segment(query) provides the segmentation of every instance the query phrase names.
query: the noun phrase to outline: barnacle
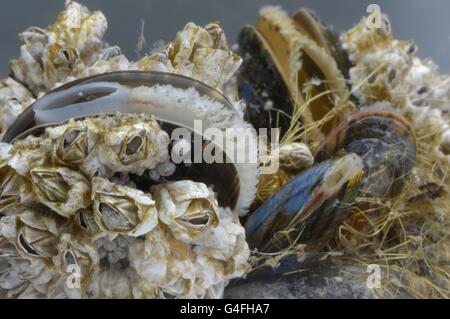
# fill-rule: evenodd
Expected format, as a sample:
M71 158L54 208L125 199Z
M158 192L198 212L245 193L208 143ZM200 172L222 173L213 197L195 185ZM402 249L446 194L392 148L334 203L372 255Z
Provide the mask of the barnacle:
M126 186L116 185L102 178L94 177L92 180L92 196L94 213L94 217L99 227L108 233L115 235L123 233L135 237L143 235L151 231L158 223L158 215L155 207L155 203L149 194L145 194L138 190Z
M159 125L154 120L142 121L139 123L128 122L115 119L115 121L111 119L107 119L102 123L98 123L94 118L94 125L103 130L107 127L112 127L108 134L102 134L97 151L100 162L114 172L129 172L142 174L143 170L155 168L157 164L162 163L169 160L168 147L170 140L168 134L160 129Z
M16 173L11 168L7 167L1 167L0 170L0 213L4 210L9 207L19 203L20 201L20 183L23 182L20 176Z
M88 181L82 174L63 167L39 167L31 169L30 173L32 186L32 191L41 203L47 206L59 214L65 217L70 218L80 209L88 207L90 203L89 192L90 194L90 186Z
M193 23L188 23L177 35L173 42L168 44L161 52L156 52L143 58L137 62L139 69L151 71L161 71L178 73L198 79L211 86L220 89L229 80L239 67L242 61L238 55L229 50L225 35L219 24L215 23L208 24L203 28L198 26Z
M195 242L200 233L211 231L215 227L219 224L218 209L218 205L213 193L202 183L197 183L190 181L177 181L156 186L152 193L158 203L157 209L159 213L159 217L164 224L166 224L177 239L189 243Z

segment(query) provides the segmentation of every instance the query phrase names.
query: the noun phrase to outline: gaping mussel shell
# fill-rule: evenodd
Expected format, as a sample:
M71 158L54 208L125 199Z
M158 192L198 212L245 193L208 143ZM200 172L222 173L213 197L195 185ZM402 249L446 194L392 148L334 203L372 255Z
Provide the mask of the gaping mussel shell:
M347 53L343 48L338 34L334 32L331 26L325 24L315 12L308 8L301 8L296 11L292 17L298 30L312 39L329 54L333 57L340 71L345 78L348 78L349 72L352 65L350 61Z
M363 165L361 159L356 154L348 154L341 158L320 163L305 171L284 185L270 198L250 215L245 225L247 238L250 247L265 251L280 251L295 243L306 243L311 249L315 248L320 249L322 245L327 243L334 234L336 229L346 218L345 210L347 206L351 204L357 190L363 174Z
M244 122L235 108L221 93L199 81L184 76L167 73L134 71L118 71L78 80L64 85L48 93L21 114L3 137L3 142L9 142L23 138L28 135L41 133L44 128L72 120L106 114L126 113L147 114L155 117L165 131L169 134L177 127L187 128L193 133L192 140L196 134L203 136L203 130L213 127L223 130L227 128L246 129L251 127L248 123ZM183 166L173 174L173 178L200 181L214 186L219 196L220 206L236 209L242 216L252 202L256 190L258 163L238 163L229 159L234 164L226 163L200 164L194 163L188 167ZM75 163L88 153L91 146L86 144L86 130L81 127L73 127L65 136L63 143L64 155L57 149L56 154L60 160ZM130 143L143 138L137 131L136 136ZM193 124L197 120L202 122L199 129ZM223 141L224 145L235 141ZM256 137L252 135L255 144L256 146ZM212 165L205 169L203 165ZM226 150L222 151L227 156Z
M251 123L257 128L280 127L282 137L287 131L290 125L294 110L306 106L301 112L300 119L306 126L323 119L339 102L344 100L347 92L344 78L336 63L334 57L339 57L339 62L342 69L347 69L345 54L340 48L337 38L330 29L324 27L309 11L301 10L295 14L293 19L277 7L265 7L260 12L260 18L255 26L246 26L242 28L238 39L240 55L244 58L238 77L238 88L240 96L247 102L246 115ZM310 138L314 140L321 140L325 134L340 121L338 114L335 114L320 127L310 127Z
M334 156L337 152L351 152L357 154L363 159L365 175L361 189L361 193L366 196L382 198L395 195L401 190L406 176L414 166L416 155L416 138L414 128L403 116L387 109L372 109L379 106L375 105L368 109L352 114L335 129L320 146L315 155L316 162L320 162Z

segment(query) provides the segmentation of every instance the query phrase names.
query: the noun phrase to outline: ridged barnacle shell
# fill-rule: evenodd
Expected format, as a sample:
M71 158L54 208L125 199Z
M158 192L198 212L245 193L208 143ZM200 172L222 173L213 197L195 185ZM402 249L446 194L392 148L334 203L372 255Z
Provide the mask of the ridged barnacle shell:
M155 203L150 194L145 194L141 191L125 186L112 183L105 179L97 177L92 178L92 194L94 217L99 227L113 238L119 234L126 234L130 236L137 237L145 234L151 231L158 223L158 215L155 207Z
M312 166L314 159L307 145L303 143L293 142L295 143L284 144L280 146L279 151L279 159L280 167L287 170L293 171L298 171Z
M98 135L93 130L89 130L87 125L82 121L75 121L71 120L66 124L54 127L50 127L46 129L46 135L53 140L54 143L52 155L56 163L64 165L73 166L81 165L92 152L98 141Z
M31 169L45 165L49 160L51 152L51 141L47 139L44 139L32 136L28 136L27 138L17 141L13 146L9 148L7 156L7 164L11 167L19 174L24 176L28 174Z
M98 127L102 128L100 141L98 147L98 157L100 162L114 172L130 172L140 174L146 169L153 169L158 164L169 160L168 148L170 141L169 135L165 131L161 130L159 126L153 119L149 118L142 120L129 116L131 117L117 117L109 123L107 118L103 123L99 123ZM97 124L98 119L91 120Z
M219 217L220 223L209 233L203 233L195 242L194 252L198 255L204 255L217 260L226 262L226 266L222 273L226 278L230 278L244 275L248 269L247 261L250 255L246 238L245 230L241 225L239 218L228 208L219 208Z
M55 42L54 44L47 46L46 50L43 52L42 59L43 64L46 66L44 70L44 77L47 83L56 83L64 81L67 76L73 72L77 65L78 61L79 55L77 50L73 48L66 48L61 45Z
M213 192L204 184L185 180L183 181L170 182L156 186L152 191L153 196L157 203L157 208L160 220L166 224L176 238L189 244L196 239L201 232L210 232L219 224L218 205Z
M107 27L106 19L102 13L98 11L91 13L84 5L67 0L65 10L60 13L54 24L45 29L31 27L19 35L24 43L21 49L20 57L11 61L10 68L12 76L20 82L25 84L28 89L37 95L53 87L58 82L65 81L66 77L75 76L79 70L94 63L101 56L103 44L102 39Z
M92 236L101 235L101 231L100 228L95 220L94 214L92 210L90 209L82 209L78 211L74 217L75 224Z
M0 81L0 136L2 136L5 131L24 110L27 107L34 101L34 98L30 92L21 84L11 78L7 78Z
M33 193L40 202L50 208L58 214L67 218L73 217L79 209L87 208L90 204L90 185L88 180L81 174L64 167L47 167L43 167L33 168L30 172Z
M176 240L168 230L162 227L157 227L155 230L146 235L146 241L136 241L130 248L130 264L136 271L138 277L134 279L136 287L134 293L135 298L164 298L177 296L182 297L192 296L192 288L195 282L195 270L193 260L194 257L190 248L186 243Z
M174 41L152 54L144 57L136 63L137 69L148 71L158 71L176 73L195 78L215 88L220 89L232 76L239 67L242 61L240 57L232 52L228 46L227 41L221 26L217 23L211 23L203 27L198 26L190 22L178 33Z
M16 216L15 235L15 244L20 255L25 258L34 259L40 259L44 260L48 263L52 263L52 258L58 254L57 246L59 241L58 236L60 232L58 222L54 219L43 215L36 211L26 210Z
M5 167L0 167L0 213L7 208L17 204L20 202L20 192L21 194L20 186L23 181L21 176L17 174L14 170L7 166L3 166Z
M80 241L79 239L69 234L63 234L60 238L58 249L58 253L54 258L54 262L66 281L67 277L76 272L79 277L80 288L86 288L90 283L94 275L98 269L98 267L100 260L98 253L94 246L85 240Z

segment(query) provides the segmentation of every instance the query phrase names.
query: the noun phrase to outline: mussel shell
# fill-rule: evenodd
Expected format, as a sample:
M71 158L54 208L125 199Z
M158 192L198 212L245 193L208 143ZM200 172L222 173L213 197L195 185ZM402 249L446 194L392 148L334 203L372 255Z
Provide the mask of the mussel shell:
M297 244L307 244L309 251L321 249L335 234L337 227L347 218L347 205L351 204L359 184L362 173L362 166L361 159L355 155L348 155L343 158L335 160L329 160L316 165L305 171L284 185L270 198L250 215L245 225L247 240L251 248L256 248L261 251L281 251L297 240ZM289 239L277 237L281 231L290 230Z
M318 149L315 155L315 161L319 162L334 156L339 152L349 152L358 154L363 160L365 173L364 184L361 191L366 195L377 196L393 196L401 190L405 177L414 166L416 157L416 138L414 128L404 117L397 113L388 110L359 111L351 115L336 128L324 141Z
M309 130L308 139L318 143L341 119L338 112L329 116L338 101L345 101L348 92L345 80L334 59L329 48L320 46L308 32L304 30L279 7L269 7L262 8L260 18L255 27L247 26L241 29L238 40L239 46L239 53L243 58L241 69L237 77L238 90L239 94L247 103L246 115L251 124L258 128L269 128L278 127L280 131L280 137L283 137L291 125L293 119L300 120L305 128ZM326 120L318 126L313 124L324 119ZM343 108L352 108L347 103Z
M339 69L346 79L349 77L349 71L352 66L347 53L342 47L338 34L332 30L330 26L325 24L314 11L308 8L301 8L292 17L297 26L306 34L319 45L327 50L327 51L335 60Z
M114 93L117 88L112 85L108 85L108 83L117 83L130 87L162 85L168 84L181 89L194 88L202 95L208 96L213 100L221 103L230 110L234 110L234 107L228 99L215 89L197 80L177 74L151 71L115 71L72 81L61 86L49 92L39 99L24 111L10 127L3 137L2 142L10 143L28 130L35 129L40 126L46 126L50 124L57 124L75 118L80 118L107 113L94 107L86 112L86 110L80 111L78 115L66 114L58 114L58 118L51 122L39 120L36 115L40 111L57 110L69 104L77 104L85 102L90 102L100 97L104 97ZM127 113L150 113L145 107L132 109L128 106L123 105L122 109L112 110L108 113L113 113L123 111ZM93 88L81 85L97 82L104 82L103 88L99 85Z
M241 30L238 37L239 49L239 53L244 58L239 71L238 82L238 89L240 97L246 101L247 105L245 112L246 119L256 128L268 128L279 127L281 136L287 131L290 125L290 119L281 113L276 111L269 111L263 107L273 104L273 107L280 108L285 114L292 114L294 107L292 98L283 78L273 60L264 39L259 34L253 26L244 26Z

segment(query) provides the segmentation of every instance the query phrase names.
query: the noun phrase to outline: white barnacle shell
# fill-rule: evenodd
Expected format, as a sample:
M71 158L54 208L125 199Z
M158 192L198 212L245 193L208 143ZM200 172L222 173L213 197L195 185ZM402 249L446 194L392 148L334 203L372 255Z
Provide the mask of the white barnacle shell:
M75 214L74 219L75 223L95 239L98 234L100 237L101 231L95 220L93 211L90 209L81 209Z
M85 288L89 286L98 269L100 258L96 248L86 240L80 240L72 235L66 233L61 236L58 247L58 254L53 257L53 261L59 271L63 275L63 279L66 281L70 275L72 275L75 270L79 278L80 287ZM75 292L73 288L68 287L64 285L67 295Z
M279 151L279 157L280 167L290 170L298 170L307 168L313 165L314 159L308 146L303 143L293 142L295 143L284 144L280 146Z
M114 298L121 299L132 298L132 284L128 272L113 268L109 268L100 270L94 277L93 281L86 293L92 298L103 299L109 299Z
M14 169L15 169L17 173L21 175L27 175L32 168L41 166L48 162L51 152L51 148L52 148L50 140L32 136L28 136L28 137L22 140L16 141L13 146L9 148L8 155L8 165Z
M193 257L192 252L189 245L177 240L161 226L146 235L146 241L135 241L130 248L130 265L136 272L136 276L133 281L135 285L133 294L135 298L140 298L195 297L191 295L196 276L194 266L192 261Z
M220 222L218 226L212 230L212 234L206 234L200 237L193 243L195 244L194 251L199 255L205 255L216 260L224 262L226 266L223 272L224 279L229 279L242 276L249 271L249 267L248 260L250 256L250 251L247 243L245 239L245 230L241 225L238 216L229 209L219 208L219 214Z
M185 242L190 243L198 237L200 233L210 231L219 224L218 211L218 205L213 192L205 184L186 180L183 181L170 182L155 186L152 193L157 203L157 208L160 220L166 224L176 238Z
M60 227L55 219L51 218L36 211L29 210L25 210L16 216L15 229L15 245L20 255L26 258L51 261L52 258L58 254L57 248L59 239L58 238L60 231Z
M24 182L23 177L17 174L14 170L7 166L3 166L5 167L0 167L0 212L6 209L19 203L20 201L21 190L21 186Z
M90 12L85 6L73 1L67 1L65 9L59 15L54 24L45 29L32 27L20 34L23 44L18 58L11 61L10 68L12 75L27 87L36 96L55 86L59 82L65 82L67 78L77 75L79 71L92 64L102 56L103 43L102 39L107 27L107 20L100 11Z
M207 84L217 88L221 88L223 84L229 80L234 73L239 67L243 60L228 49L225 39L218 24L211 24L203 28L189 22L177 35L169 54L174 65L179 73L191 76L200 80Z
M107 28L107 21L102 12L98 11L91 12L86 6L70 0L66 2L66 8L58 16L54 24L49 27L48 31L54 33L55 41L63 43L70 47L76 48L80 52L80 57L85 65L90 65L98 58L97 55L102 53L103 44L102 40Z
M56 163L69 166L79 166L82 171L89 174L89 170L85 166L86 162L91 161L95 155L93 151L98 142L99 136L94 130L90 129L88 125L83 121L78 121L70 120L68 123L54 127L50 127L46 129L46 134L53 142L52 157Z
M101 137L98 147L98 155L99 161L113 172L128 172L142 174L145 169L154 169L159 163L163 163L169 159L168 148L170 141L168 134L164 131L160 129L159 125L152 119L148 119L141 120L137 117L130 116L128 117L115 117L115 123L112 123L108 126L102 126ZM97 121L102 121L98 118Z
M174 41L166 46L162 52L156 52L150 55L144 57L136 63L137 68L143 70L177 73L195 78L215 88L220 89L233 75L237 70L242 62L241 58L229 50L223 30L218 23L212 23L202 28L189 21L185 26L177 35Z
M158 223L158 215L155 207L155 203L150 194L146 194L139 190L110 182L104 178L94 177L92 180L92 194L94 217L100 229L107 233L113 238L119 234L124 234L135 237L143 235L151 231Z
M81 174L64 167L44 167L33 168L30 172L32 186L32 190L38 201L50 208L61 216L68 218L73 217L79 209L87 208L90 204L90 185L88 180Z
M31 93L21 84L11 78L8 78L0 81L0 137L4 134L7 129L24 110L27 107L35 101Z

